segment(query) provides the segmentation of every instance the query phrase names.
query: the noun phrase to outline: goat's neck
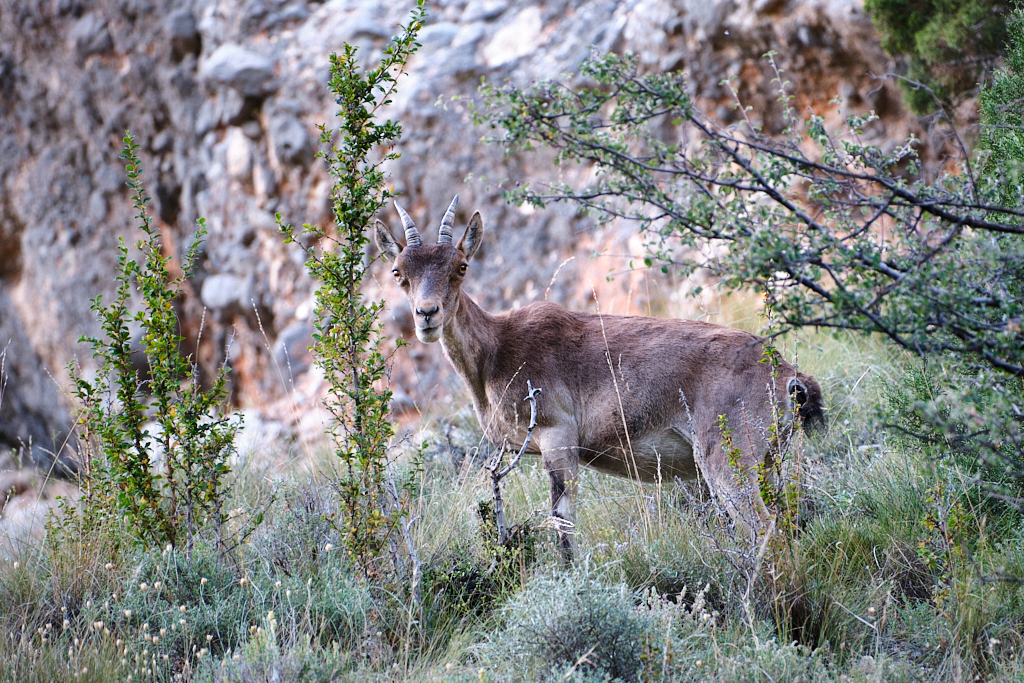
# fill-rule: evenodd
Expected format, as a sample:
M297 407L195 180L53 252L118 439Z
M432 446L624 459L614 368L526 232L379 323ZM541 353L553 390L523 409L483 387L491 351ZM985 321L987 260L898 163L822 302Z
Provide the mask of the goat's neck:
M451 319L444 327L441 342L446 356L469 387L473 395L475 405L482 418L489 406L486 391L486 385L493 368L498 345L497 321L495 317L482 310L468 295L460 291L456 304L457 308Z

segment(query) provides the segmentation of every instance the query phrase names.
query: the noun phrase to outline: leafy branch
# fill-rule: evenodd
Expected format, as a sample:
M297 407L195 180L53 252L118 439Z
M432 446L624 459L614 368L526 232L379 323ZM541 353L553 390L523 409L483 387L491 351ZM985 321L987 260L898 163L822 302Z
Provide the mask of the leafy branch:
M298 243L307 255L307 272L321 283L316 295L314 353L332 390L324 403L335 419L330 429L344 470L337 483L345 510L345 537L348 550L368 575L376 572L374 561L389 544L403 512L388 492L387 453L394 430L388 419L391 391L386 387L391 356L383 350L379 318L384 302L365 300L360 290L369 264L363 258L368 239L365 228L392 195L385 182L384 164L400 157L393 147L401 135L401 124L389 119L378 122L379 114L395 94L398 80L417 47L416 36L425 23L425 1L419 0L409 22L386 48L377 68L363 72L354 46L346 44L341 55L331 54L329 87L337 99L339 124L337 131L320 124L321 157L334 181L332 197L333 230L305 224L301 233L311 238L313 246L307 247L296 241L296 231L276 215L286 243ZM372 153L378 149L388 150L371 160Z
M875 115L851 116L840 135L826 131L824 118L813 114L799 127L779 70L774 73L790 125L781 141L767 136L753 123L722 127L693 107L677 74L641 75L632 59L611 55L586 61L581 74L597 82L596 88L573 88L551 80L527 89L484 85L483 94L490 107L478 118L505 133L497 139L512 152L547 147L555 151L557 164L571 161L594 164L598 180L580 189L557 183L536 189L527 185L509 193L511 200L539 205L552 201L574 201L604 216L633 219L651 236L654 257L687 270L707 267L729 287L769 288L783 329L811 326L883 333L899 346L922 355L947 352L974 357L1013 375L1024 375L1024 338L1020 331L1024 302L1018 282L1024 255L1024 211L1001 204L994 182L979 182L967 172L943 175L932 182L907 179L920 171L913 138L887 152L860 139ZM673 240L686 249L688 260L676 260Z

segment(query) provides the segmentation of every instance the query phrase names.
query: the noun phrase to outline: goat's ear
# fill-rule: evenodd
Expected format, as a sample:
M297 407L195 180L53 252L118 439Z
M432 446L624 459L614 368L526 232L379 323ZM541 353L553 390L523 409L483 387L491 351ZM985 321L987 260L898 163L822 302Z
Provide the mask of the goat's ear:
M808 391L806 386L798 378L791 378L787 385L787 394L790 396L797 406L802 406L808 401Z
M478 249L481 243L484 231L482 220L479 212L475 212L468 226L464 235L456 247L465 254L467 260L470 260Z
M382 222L377 220L375 224L375 241L382 254L385 254L393 263L402 250L402 246L395 240L387 226Z

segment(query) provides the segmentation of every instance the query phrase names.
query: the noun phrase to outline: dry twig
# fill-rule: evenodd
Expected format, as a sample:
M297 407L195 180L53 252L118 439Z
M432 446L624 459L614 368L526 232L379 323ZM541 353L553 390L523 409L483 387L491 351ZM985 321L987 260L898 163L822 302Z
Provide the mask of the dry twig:
M528 395L522 400L531 402L531 415L530 422L527 428L527 434L523 444L513 460L505 468L500 467L504 452L503 448L499 450L487 467L491 474L492 485L495 507L495 515L498 534L498 543L503 546L506 542L508 533L506 525L503 500L500 487L501 480L515 468L529 445L533 431L537 423L537 402L536 395L542 392L542 388L533 388L531 382L527 380Z

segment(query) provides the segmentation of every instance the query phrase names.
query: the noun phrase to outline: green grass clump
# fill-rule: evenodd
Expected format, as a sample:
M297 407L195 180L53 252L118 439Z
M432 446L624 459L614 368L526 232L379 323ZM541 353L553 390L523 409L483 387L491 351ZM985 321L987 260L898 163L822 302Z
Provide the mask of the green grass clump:
M322 561L325 547L341 548L342 535L338 528L338 503L335 493L330 487L320 483L308 482L290 485L287 491L279 496L271 510L272 514L266 526L253 536L252 542L259 555L281 572L290 575L301 575Z
M292 683L310 683L322 681L359 680L359 675L352 675L352 654L337 647L319 650L310 646L308 642L300 642L289 648L278 647L277 626L273 618L267 618L258 636L249 640L241 649L237 659L232 656L212 660L198 670L196 679L213 683L245 683L277 680Z
M354 649L368 631L371 608L369 595L356 584L350 567L341 552L329 553L309 563L306 571L289 574L267 563L264 556L255 553L240 565L219 559L213 548L203 548L189 560L174 553L148 553L140 558L124 587L122 599L112 602L107 618L127 632L160 637L160 651L182 661L203 648L211 655L220 655L233 649L259 631L268 614L273 613L285 644L296 644L305 640L320 647L340 646L347 650Z
M382 617L380 603L357 576L345 551L307 529L316 526L316 511L305 508L317 486L286 486L268 510L266 522L244 543L225 553L210 539L197 541L189 553L171 546L142 548L114 541L125 533L114 526L87 526L81 536L68 533L68 528L54 525L56 543L26 549L17 564L0 567L0 670L18 672L12 680L71 680L84 669L93 670L99 680L123 680L130 674L137 680L171 680L174 674L201 672L215 661L225 674L252 670L274 658L273 667L353 672L391 649L379 635ZM75 519L66 515L60 519L66 525ZM291 555L281 555L280 548L287 547Z
M5 632L0 643L0 680L4 683L50 683L54 681L79 681L83 683L105 683L125 679L125 669L121 664L121 648L100 630L73 636L61 631L43 627L43 633L34 632L18 633Z
M704 587L703 595L705 602L715 610L724 611L738 606L734 602L739 586L735 582L736 577L723 554L717 553L702 555L692 542L698 529L692 525L690 529L683 529L660 535L649 543L631 544L624 549L619 557L622 579L635 590L653 589L667 599L682 600L689 605L695 598L694 587ZM678 514L673 509L670 514Z

